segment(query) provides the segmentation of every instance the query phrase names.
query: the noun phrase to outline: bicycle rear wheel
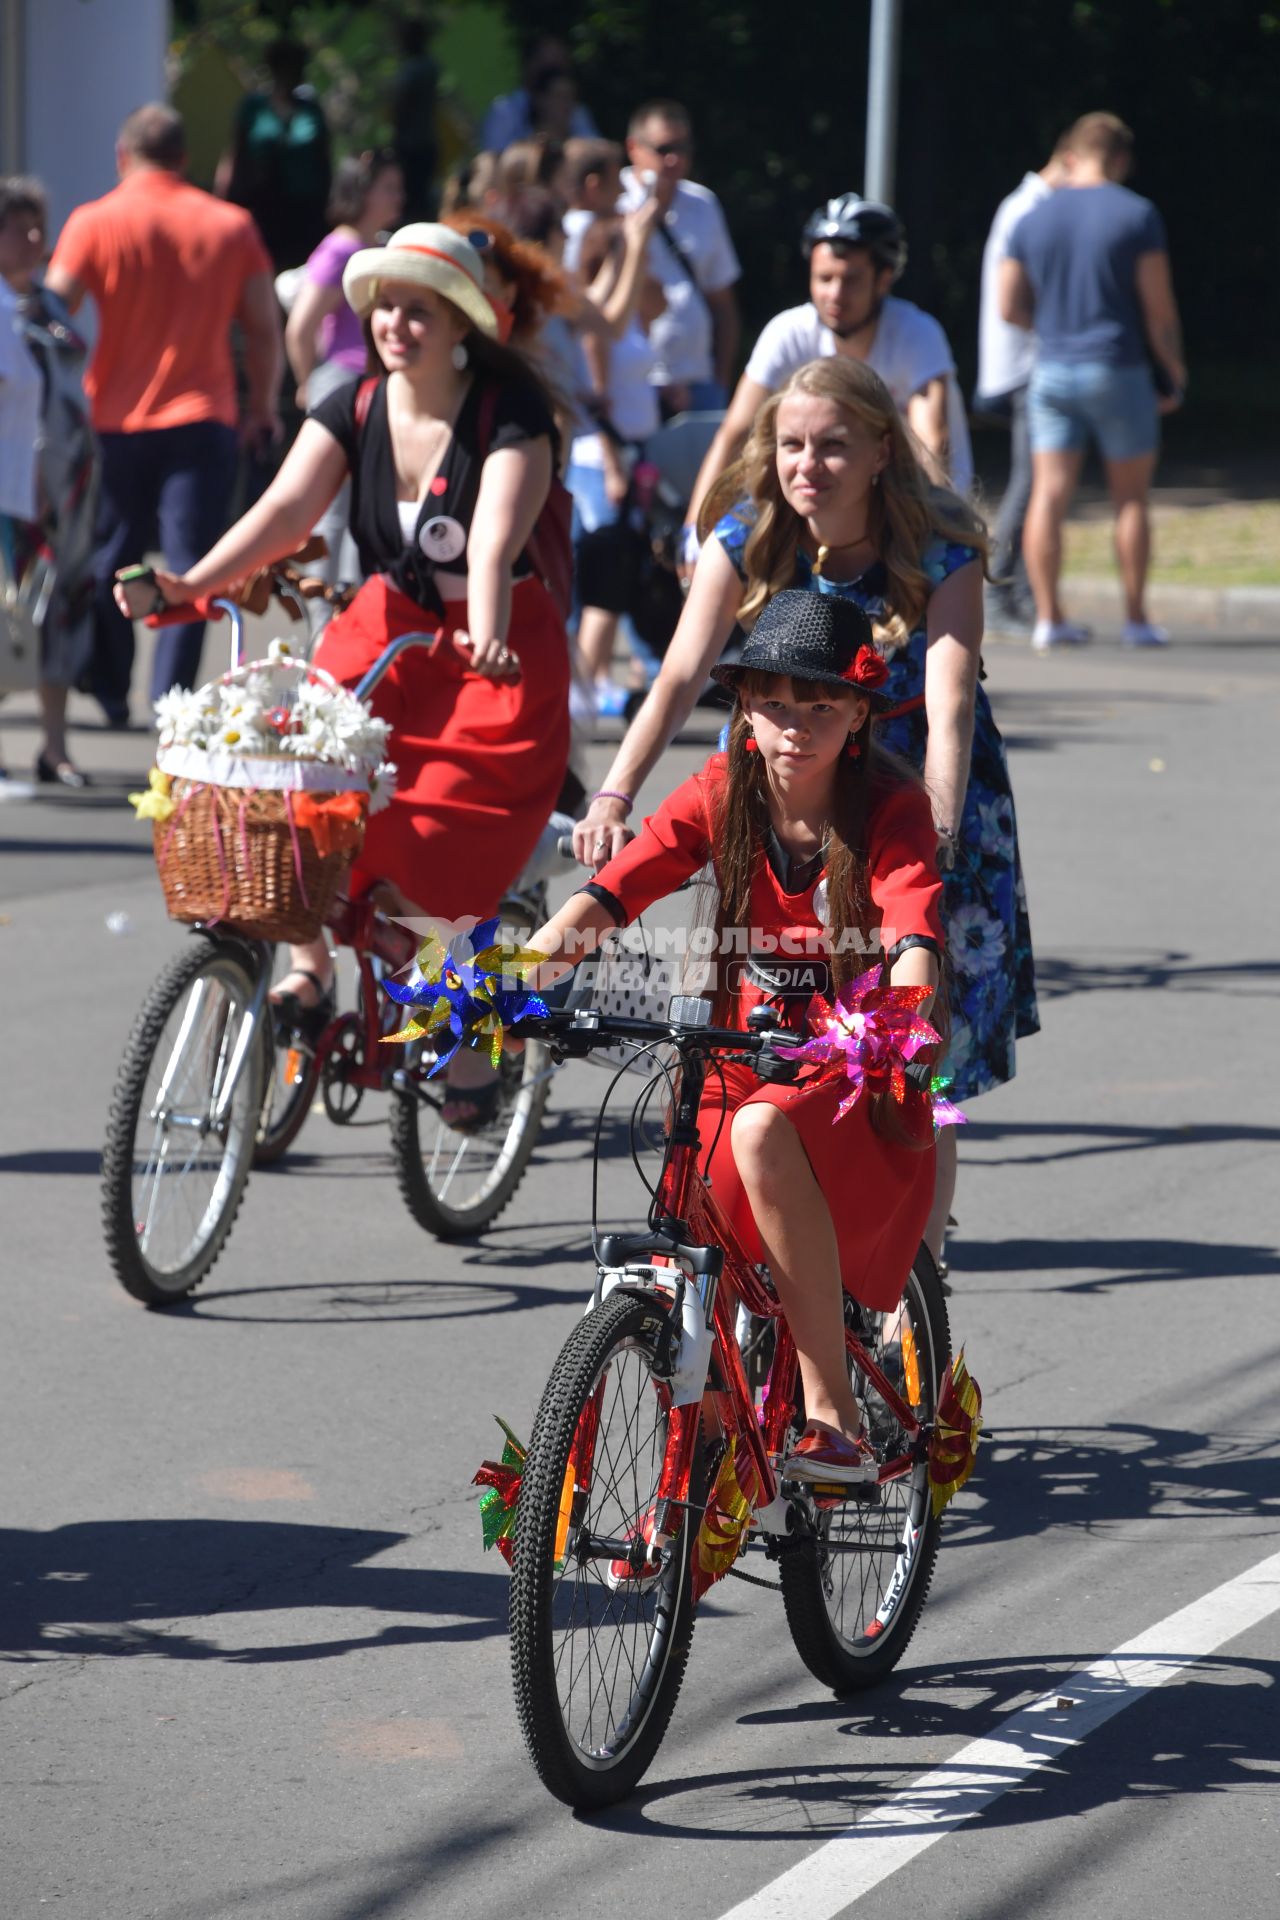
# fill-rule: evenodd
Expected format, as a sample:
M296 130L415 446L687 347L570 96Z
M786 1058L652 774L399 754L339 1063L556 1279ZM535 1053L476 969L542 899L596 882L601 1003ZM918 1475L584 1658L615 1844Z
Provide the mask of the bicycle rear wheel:
M655 1359L668 1308L659 1300L617 1292L579 1323L563 1349L543 1396L524 1468L518 1511L510 1601L513 1674L519 1721L535 1768L552 1794L576 1808L600 1808L625 1798L647 1770L666 1731L685 1671L694 1622L689 1556L698 1516L688 1511L657 1563L644 1552L668 1437L670 1393L655 1373Z
M491 1123L472 1133L458 1132L446 1125L440 1113L446 1091L442 1079L429 1084L417 1077L423 1056L412 1047L406 1061L412 1083L393 1097L389 1124L400 1190L415 1221L438 1238L448 1241L477 1235L496 1220L516 1192L535 1147L547 1103L552 1066L545 1044L530 1040L521 1053L501 1055L497 1107Z
M318 1077L314 1050L302 1035L274 1034L269 1020L262 1021L262 1052L263 1096L254 1145L253 1166L271 1165L280 1160L297 1138L312 1108Z
M161 973L147 995L128 1041L114 1090L102 1160L102 1218L109 1259L125 1291L152 1307L167 1304L190 1292L212 1267L231 1229L249 1173L261 1101L262 1048L244 1029L257 982L242 948L203 937L191 942Z
M925 1460L920 1460L909 1476L883 1484L867 1499L813 1505L813 1532L783 1547L779 1566L787 1620L796 1648L810 1672L840 1695L875 1685L894 1668L912 1637L929 1589L939 1545L940 1520L932 1514ZM922 1244L914 1261L903 1299L899 1336L876 1356L892 1385L925 1425L934 1418L941 1378L951 1351L946 1307L934 1261ZM882 1460L906 1450L901 1425L859 1369L852 1370L854 1388L866 1409L870 1437ZM898 1316L885 1316L890 1329Z

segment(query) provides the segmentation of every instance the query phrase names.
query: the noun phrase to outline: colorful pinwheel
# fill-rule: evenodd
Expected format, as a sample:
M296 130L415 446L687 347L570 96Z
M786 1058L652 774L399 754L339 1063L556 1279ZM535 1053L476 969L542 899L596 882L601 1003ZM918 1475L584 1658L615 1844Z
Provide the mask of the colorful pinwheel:
M487 1045L493 1066L498 1064L506 1031L528 1015L547 1015L546 1003L522 982L520 969L543 962L547 957L530 948L517 947L499 940L499 921L496 916L455 937L446 946L434 932L423 942L408 981L384 980L384 990L396 1003L416 1010L407 1026L387 1041L397 1043L449 1032L453 1043L438 1053L432 1074L439 1072L462 1044Z
M818 1030L798 1047L777 1047L781 1056L844 1069L852 1088L836 1111L836 1121L854 1108L864 1091L889 1092L896 1101L903 1102L906 1089L905 1068L922 1046L939 1043L942 1036L916 1011L932 990L926 986L882 987L879 968L872 968L844 986L833 1003L815 995L809 1019ZM964 1118L949 1100L939 1097L941 1083L935 1082L931 1090L935 1125L953 1124Z

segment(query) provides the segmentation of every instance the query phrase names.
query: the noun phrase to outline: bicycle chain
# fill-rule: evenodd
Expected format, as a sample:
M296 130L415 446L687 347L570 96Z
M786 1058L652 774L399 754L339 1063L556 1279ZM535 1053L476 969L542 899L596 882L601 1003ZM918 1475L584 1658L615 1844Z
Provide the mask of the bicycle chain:
M727 1570L729 1576L767 1590L781 1592L781 1583L755 1576L740 1570L736 1567L732 1567Z

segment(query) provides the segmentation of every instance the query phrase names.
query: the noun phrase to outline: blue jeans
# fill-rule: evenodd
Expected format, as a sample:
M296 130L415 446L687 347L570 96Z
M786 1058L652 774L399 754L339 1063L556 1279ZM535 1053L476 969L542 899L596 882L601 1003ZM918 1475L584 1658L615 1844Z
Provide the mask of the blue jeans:
M115 605L111 590L114 573L158 546L170 570L183 573L211 547L223 531L237 464L236 430L220 422L204 421L171 428L101 434L101 487L95 531L95 636L90 688L110 715L127 711L134 654L133 626ZM193 688L199 671L204 622L161 630L155 653L150 696L153 701L175 684Z
M1116 366L1096 361L1060 362L1041 361L1035 366L1029 386L1027 406L1030 443L1033 452L1083 451L1094 437L1105 461L1119 461L1156 453L1160 440L1154 381L1147 365Z

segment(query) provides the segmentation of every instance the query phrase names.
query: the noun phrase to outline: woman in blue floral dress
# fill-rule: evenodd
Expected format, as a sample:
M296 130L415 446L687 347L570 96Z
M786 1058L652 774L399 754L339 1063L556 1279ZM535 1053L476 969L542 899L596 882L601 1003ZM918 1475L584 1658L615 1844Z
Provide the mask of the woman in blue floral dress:
M742 458L714 488L702 512L703 545L684 614L659 676L575 837L581 857L599 866L629 836L625 821L632 797L691 708L739 620L748 627L774 592L796 585L853 599L868 613L890 672L895 707L879 724L878 738L923 773L933 806L943 872L952 1032L946 1068L961 1103L1014 1076L1016 1040L1038 1031L1033 961L1012 794L1003 744L981 682L982 580L988 544L983 525L967 502L930 484L886 387L860 362L837 357L807 364L762 408ZM940 1254L955 1182L954 1129L940 1135L937 1194L925 1239Z

